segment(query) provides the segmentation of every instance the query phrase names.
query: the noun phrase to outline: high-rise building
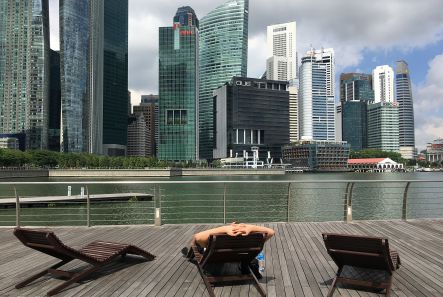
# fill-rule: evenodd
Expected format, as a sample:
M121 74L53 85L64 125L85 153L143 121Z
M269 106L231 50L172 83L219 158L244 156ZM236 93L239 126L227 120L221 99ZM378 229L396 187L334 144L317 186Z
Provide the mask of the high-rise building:
M127 116L128 112L127 107L128 73L128 0L102 0L104 5L103 11L104 19L102 25L103 29L99 31L100 38L104 38L103 47L99 46L98 50L99 54L103 56L103 78L102 82L103 104L103 152L107 155L125 155L127 138Z
M399 152L399 113L398 104L395 102L378 102L367 106L368 111L367 118L368 123L367 126L368 148L381 150Z
M198 160L198 52L199 48L198 37L197 16L190 18L195 21L184 26L177 22L171 27L159 27L159 144L158 158L162 160L181 161ZM186 10L180 8L174 18L180 19L180 15L194 12L189 6Z
M48 149L55 151L60 151L60 132L61 100L60 77L60 55L58 51L50 50L50 88L49 111L49 121L48 144Z
M128 2L115 0L99 0L95 1L87 0L72 1L60 0L60 38L62 111L61 150L69 152L87 152L111 155L125 155L127 134L127 58Z
M128 120L127 149L127 156L138 156L143 157L149 155L146 150L149 146L148 142L146 122L143 113L134 114L129 116Z
M382 102L395 102L394 93L394 71L390 66L386 65L378 66L373 70L372 77L373 81L374 101L375 103Z
M342 140L348 142L352 150L360 150L368 148L367 139L367 111L368 101L352 100L350 101L342 102Z
M347 141L350 145L352 150L361 150L367 148L367 107L368 103L372 103L374 99L374 93L372 89L372 75L359 73L344 73L340 75L340 97L342 112L341 121L342 119L342 140Z
M301 140L322 140L335 141L335 62L333 48L317 50L312 49L301 59L300 76L299 101L299 125L300 129L299 134Z
M26 149L46 149L48 145L49 76L49 9L47 0L33 0L31 1L0 1L0 133L11 134L24 134L26 138Z
M288 87L289 95L289 128L290 142L294 142L298 140L299 138L299 131L298 124L299 126L298 115L298 87L294 86L290 86Z
M252 146L258 148L260 158L266 159L268 150L273 158L281 158L281 147L289 143L289 94L287 81L276 81L261 79L234 77L230 82L214 91L215 119L215 145L213 158L225 158L233 155L244 156L242 151L251 151Z
M158 110L158 98L156 102L143 102L139 105L133 106L133 112L136 116L143 113L146 129L146 148L145 150L146 156L155 156L156 144L155 139L156 131L155 127L156 121L156 113L155 115L156 107Z
M344 73L340 75L340 102L351 101L374 101L374 92L372 89L372 75L368 74L358 73Z
M267 72L266 78L272 80L287 80L292 85L297 76L297 68L296 37L296 22L287 23L267 26L267 53L266 74Z
M214 144L213 127L214 116L213 105L213 91L217 88L225 83L230 81L233 76L247 77L248 28L249 0L229 0L212 11L200 20L200 66L199 75L200 79L199 92L199 150L201 159L211 159Z
M399 108L399 138L400 152L403 158L410 159L414 159L416 154L415 144L414 121L414 114L412 93L410 75L408 65L405 61L401 60L397 61L396 70L396 97Z
M141 97L141 101L140 105L142 106L145 105L149 105L153 106L154 110L154 116L153 114L154 121L154 125L153 129L154 133L150 132L148 132L154 135L154 139L155 147L154 145L153 155L157 156L159 141L159 97L160 96L151 94L149 95L142 95ZM148 129L149 131L149 126Z
M59 4L60 22L60 56L61 102L61 151L68 152L78 152L89 151L88 143L89 107L90 102L89 81L89 39L90 33L89 26L90 14L88 0L70 1L60 0Z

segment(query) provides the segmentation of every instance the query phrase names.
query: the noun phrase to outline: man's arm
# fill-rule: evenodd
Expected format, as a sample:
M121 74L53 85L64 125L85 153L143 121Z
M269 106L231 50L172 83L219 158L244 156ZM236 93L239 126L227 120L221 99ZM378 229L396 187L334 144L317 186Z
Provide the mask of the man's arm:
M234 225L229 225L227 226L223 226L211 229L197 233L194 236L194 241L199 245L202 247L207 247L209 239L210 236L216 234L227 234L231 236L236 236L241 234L241 231Z
M275 232L274 230L269 228L260 226L245 224L240 224L240 226L243 226L243 230L242 235L246 236L253 232L258 232L267 234L266 235L266 240L267 240L274 236Z

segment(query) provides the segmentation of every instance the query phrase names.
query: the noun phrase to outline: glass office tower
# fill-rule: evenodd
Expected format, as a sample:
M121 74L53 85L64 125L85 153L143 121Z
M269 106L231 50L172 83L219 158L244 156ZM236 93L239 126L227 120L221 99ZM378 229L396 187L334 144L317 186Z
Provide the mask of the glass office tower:
M374 100L374 93L372 89L372 75L359 73L344 73L340 75L340 98L342 109L342 140L348 142L351 146L351 150L361 150L367 148L367 105Z
M372 74L354 73L342 73L340 76L340 102L351 101L374 101L374 92L372 89Z
M379 102L368 105L368 122L367 126L368 142L368 148L381 150L399 152L399 110L397 102Z
M159 145L158 158L162 160L179 161L198 160L198 49L198 28L195 22L192 21L184 26L177 22L174 23L173 27L159 27L159 34ZM179 8L175 20L183 12ZM192 19L197 20L194 16Z
M411 83L408 65L405 61L401 60L397 61L396 70L396 97L399 107L399 138L400 152L405 159L414 159L416 153L415 150L414 116L413 101L412 94Z
M300 70L299 107L300 137L301 140L322 140L335 141L335 71L334 52L332 48L327 49L317 50L312 49L302 58Z
M110 155L124 155L126 151L127 132L128 50L128 1L108 0L86 0L72 1L60 0L60 42L62 111L61 150L67 152L86 152Z
M30 1L0 1L0 133L13 134L25 132L26 138L26 149L46 149L48 144L48 123L49 89L49 11L47 0L34 0Z
M127 140L127 117L128 111L127 102L128 80L128 0L105 0L104 5L104 43L102 52L103 58L103 83L102 87L103 97L103 150L106 155L125 155Z
M248 26L248 18L249 0L230 0L216 8L200 20L200 61L199 74L200 78L199 95L199 130L200 136L199 141L201 159L211 159L214 145L213 126L214 117L213 102L213 91L225 83L230 81L234 76L247 77Z
M60 150L66 152L81 152L88 151L88 137L90 93L89 90L89 52L90 28L89 23L90 17L89 0L80 0L74 1L64 0L60 0L60 59L61 99L61 137Z

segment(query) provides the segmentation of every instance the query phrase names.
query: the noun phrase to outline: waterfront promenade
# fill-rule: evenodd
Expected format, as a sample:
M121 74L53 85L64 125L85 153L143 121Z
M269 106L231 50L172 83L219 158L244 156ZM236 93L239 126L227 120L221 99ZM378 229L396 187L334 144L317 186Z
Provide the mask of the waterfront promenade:
M389 238L391 246L399 251L403 265L394 275L392 296L442 296L443 288L443 220L412 220L406 221L362 221L349 224L341 222L306 223L270 223L264 225L274 229L277 235L265 244L266 266L265 277L260 281L270 297L305 296L326 296L332 279L336 270L336 266L326 253L321 237L321 232L333 232L384 236ZM151 262L143 262L130 257L97 274L93 278L70 288L56 296L84 297L101 296L119 296L132 297L139 296L198 297L209 296L195 266L184 260L180 252L181 248L186 245L195 232L212 227L214 225L165 225L160 227L138 226L106 227L71 227L54 228L57 235L68 245L79 247L91 241L99 239L133 243L155 254L158 258ZM61 282L61 280L45 277L20 290L15 290L14 285L31 273L43 269L57 261L54 259L25 247L13 236L11 228L0 228L0 296L44 296L46 292ZM245 297L258 296L255 287L247 285L216 287L216 296L233 297ZM385 295L347 288L340 288L333 296L354 296L364 297ZM80 262L73 262L69 267L74 269L84 265Z

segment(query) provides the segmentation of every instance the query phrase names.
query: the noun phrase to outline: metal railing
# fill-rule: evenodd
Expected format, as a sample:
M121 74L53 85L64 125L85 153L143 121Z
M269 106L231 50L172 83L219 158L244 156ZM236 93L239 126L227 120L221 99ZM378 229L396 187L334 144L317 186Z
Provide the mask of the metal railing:
M25 226L82 225L153 224L158 225L184 223L226 223L234 221L252 222L330 221L377 220L390 219L443 218L443 180L261 180L251 181L89 181L67 182L0 182L0 226ZM69 197L61 201L40 204L36 207L29 207L23 203L24 197L37 197L36 193L52 196L63 193L69 184L76 192L82 185L86 190L84 200L70 201ZM90 195L109 191L113 193L130 193L135 191L152 195L152 201L139 201L133 198L126 201L94 201ZM16 198L13 206L3 207L1 198Z

